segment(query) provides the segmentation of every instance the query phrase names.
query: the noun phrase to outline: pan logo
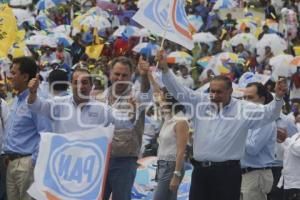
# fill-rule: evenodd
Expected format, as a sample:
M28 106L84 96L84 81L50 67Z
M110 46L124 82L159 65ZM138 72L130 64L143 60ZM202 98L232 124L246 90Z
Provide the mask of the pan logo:
M151 20L155 21L155 23L159 25L162 30L167 29L168 32L172 32L173 30L168 22L168 18L169 18L168 14L169 10L165 8L169 8L169 1L167 1L155 0L150 3L149 4L146 8L143 14ZM166 5L167 3L167 7Z
M90 141L83 141L67 142L63 141L57 142L60 140L66 140L58 137L57 140L52 142L53 151L50 156L47 168L47 180L49 176L50 180L44 181L46 185L57 193L63 196L71 198L80 199L97 199L99 194L104 166L105 161L104 159L105 157L101 149L97 143Z

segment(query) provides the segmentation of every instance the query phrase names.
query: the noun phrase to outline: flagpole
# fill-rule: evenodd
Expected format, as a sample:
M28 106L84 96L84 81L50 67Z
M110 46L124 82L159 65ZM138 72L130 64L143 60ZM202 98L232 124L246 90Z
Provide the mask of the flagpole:
M166 38L166 34L168 30L166 29L168 29L169 21L169 15L168 13L167 22L167 23L164 28L163 37L161 42L159 51L162 51L163 50L163 46ZM158 68L159 62L158 60L156 64L156 70ZM169 0L169 7L170 5L172 0ZM170 11L170 6L169 8L169 13Z
M165 27L162 40L160 46L159 51L162 51L163 50L163 46L166 38L167 28L168 27ZM159 64L159 61L157 61L155 69L157 69Z
M163 46L166 38L167 29L164 30L164 31L162 40L160 46L160 51L163 50Z

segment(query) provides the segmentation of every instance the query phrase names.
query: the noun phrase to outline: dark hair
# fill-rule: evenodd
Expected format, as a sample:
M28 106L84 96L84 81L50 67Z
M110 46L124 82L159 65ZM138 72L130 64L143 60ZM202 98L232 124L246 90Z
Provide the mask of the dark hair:
M132 71L133 73L133 64L131 60L131 59L128 58L123 56L119 56L121 57L114 58L111 63L111 67L113 70L113 67L117 64L115 63L120 63L129 67L131 73Z
M227 76L221 75L217 75L219 76L214 76L211 80L210 82L215 81L222 81L224 82L227 89L232 89L232 81Z
M83 73L89 74L88 75L88 79L89 77L90 84L93 84L93 80L91 74L87 69L83 68L76 68L73 72L71 78L71 82L73 79L73 77L76 72Z
M299 111L294 111L296 112L293 112L294 117L296 118L298 114L299 115L300 114Z
M164 95L166 103L171 103L170 108L174 110L175 114L176 114L181 111L185 113L186 111L185 107L178 102L168 91L165 87L161 89L163 90L162 91Z
M19 70L21 74L28 74L29 76L28 82L33 78L35 77L38 71L38 67L34 59L30 57L21 57L13 59L13 64L18 64L19 66Z
M264 97L265 99L264 104L266 104L270 103L273 99L273 97L271 93L269 92L268 91L266 87L262 84L258 82L252 82L254 83L250 83L245 87L249 88L247 87L255 86L257 89L257 95L260 97Z
M265 29L269 29L269 26L267 25L263 25L263 27L261 28Z
M66 91L68 88L68 84L66 83L56 83L54 82L60 81L64 82L68 82L68 76L67 72L61 69L55 69L57 70L53 70L49 75L48 80L50 86L53 82L54 84L53 89L56 91Z

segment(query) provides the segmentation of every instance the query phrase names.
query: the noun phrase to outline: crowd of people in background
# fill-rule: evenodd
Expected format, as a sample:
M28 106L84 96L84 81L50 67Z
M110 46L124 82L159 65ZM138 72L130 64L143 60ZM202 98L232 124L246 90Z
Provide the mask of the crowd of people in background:
M132 27L143 28L131 18L139 8L138 1L130 0L112 0L113 8L105 9L100 7L96 0L70 1L45 10L37 8L38 2L33 0L32 4L17 6L13 8L27 10L35 20L20 23L18 28L25 31L24 41L39 33L47 34L53 30L37 18L42 14L59 26L70 26L67 36L72 39L71 45L59 40L54 44L33 45L27 44L30 56L16 57L13 52L0 59L0 119L0 148L1 152L0 169L0 200L22 200L33 199L26 193L33 180L33 173L41 132L64 133L88 129L79 123L105 125L112 123L116 126L113 139L104 199L121 200L131 200L131 189L135 179L138 159L147 156L157 156L157 185L154 191L153 200L177 199L177 190L184 176L186 161L194 165L189 200L300 200L300 135L300 62L290 74L275 74L276 70L271 61L276 56L283 54L297 58L300 44L299 36L300 4L297 0L275 1L268 0L254 1L236 1L237 7L225 13L225 18L221 18L221 10L214 8L216 0L196 0L186 1L186 14L202 21L195 33L204 32L213 35L215 40L195 42L194 50L189 50L173 42L165 40L160 50L162 39L153 33L138 35L131 33ZM231 39L242 33L252 35L262 42L269 33L285 41L287 46L281 54L277 53L272 44L263 46L262 52L242 42L233 44ZM96 13L107 12L111 26L100 30L94 27L76 26L72 24L75 18L97 7ZM220 61L224 64L229 58L217 60L217 56L223 53L234 53L237 57L234 62L228 63L226 73L217 70L212 66ZM236 88L247 73L269 77L264 81L258 80L246 83L241 90L243 95L236 95ZM138 109L129 112L135 117L128 119L116 119L112 112L123 114L125 102ZM173 52L184 52L192 56L190 60L171 61L167 56ZM88 51L91 46L96 48L97 44L102 46L98 56L94 57ZM262 13L265 23L253 20L256 16L250 10L257 10ZM69 114L63 104L72 105L72 117L66 120L62 120ZM234 17L236 11L249 21L242 23ZM133 50L139 43L148 43L139 51ZM264 110L261 120L253 119L261 114L256 108ZM113 34L121 26L126 28L118 35ZM62 103L52 113L52 108L57 102ZM244 116L242 112L247 112L248 118ZM197 106L200 101L204 105ZM234 117L241 114L241 118Z

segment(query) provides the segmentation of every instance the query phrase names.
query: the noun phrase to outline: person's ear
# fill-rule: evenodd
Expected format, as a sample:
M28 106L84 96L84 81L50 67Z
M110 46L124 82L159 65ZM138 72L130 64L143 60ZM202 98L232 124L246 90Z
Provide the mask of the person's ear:
M22 75L24 82L28 83L30 80L29 74L24 73L23 75L22 73Z
M228 89L231 90L229 92L231 96L233 92L233 88Z

